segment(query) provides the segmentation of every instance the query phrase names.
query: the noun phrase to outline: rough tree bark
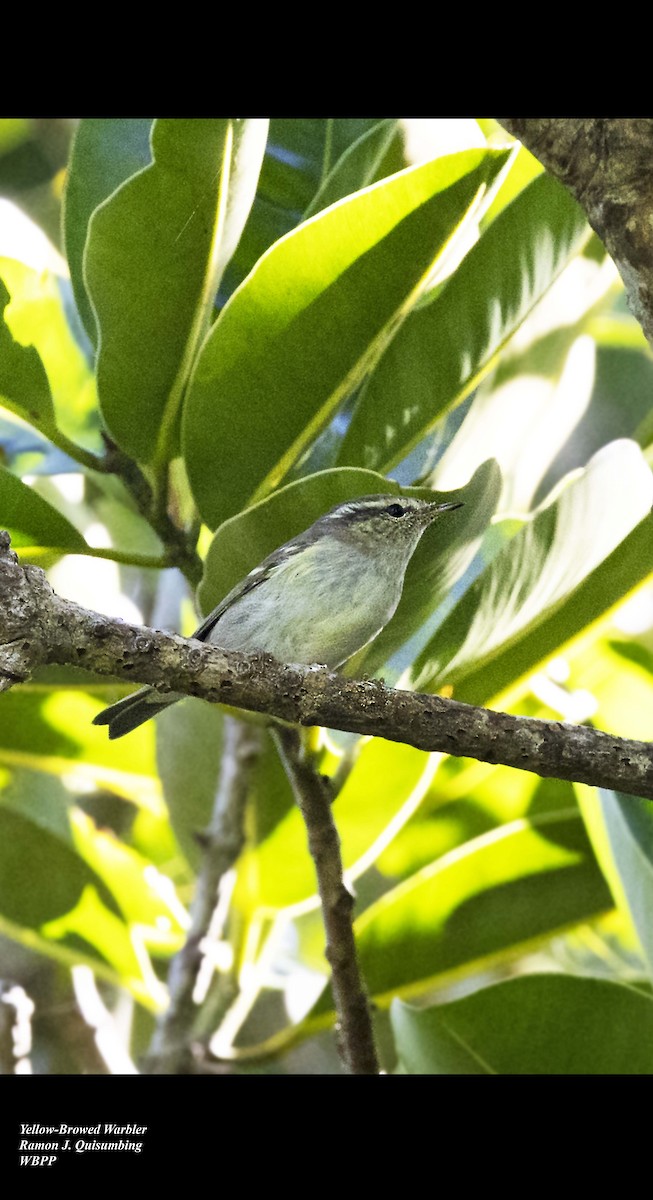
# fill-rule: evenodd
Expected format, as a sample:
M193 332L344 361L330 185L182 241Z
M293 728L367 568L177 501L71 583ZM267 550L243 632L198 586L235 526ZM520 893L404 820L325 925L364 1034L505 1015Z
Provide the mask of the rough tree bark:
M640 323L649 342L653 347L653 118L497 118L507 130L522 142L539 160L547 170L564 184L585 211L589 223L603 242L622 276L631 310Z
M268 654L243 655L176 635L112 620L56 596L39 567L22 567L9 547L8 534L0 533L0 691L28 678L36 667L50 663L76 665L127 681L143 683L274 716L301 726L319 725L404 742L424 750L439 751L523 769L544 776L603 786L653 800L653 745L606 734L588 727L514 716L439 697L387 688L378 681L347 680L322 668L281 664Z

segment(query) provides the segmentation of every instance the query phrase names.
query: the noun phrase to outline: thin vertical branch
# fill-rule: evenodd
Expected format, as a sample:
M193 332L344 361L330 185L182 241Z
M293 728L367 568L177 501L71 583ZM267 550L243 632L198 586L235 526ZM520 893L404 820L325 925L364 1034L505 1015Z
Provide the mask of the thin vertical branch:
M253 769L260 753L262 742L261 730L231 717L226 717L220 775L211 821L202 838L204 857L191 910L191 923L185 943L172 962L169 974L169 1005L159 1022L150 1046L144 1068L146 1074L181 1074L191 1072L193 1065L193 1029L198 1010L193 998L197 977L204 957L204 943L209 931L223 878L236 861L244 845L244 811Z
M332 815L329 792L323 779L302 754L299 731L279 726L273 734L307 828L309 849L315 865L326 936L326 956L332 970L332 985L338 1022L340 1052L346 1067L353 1074L379 1074L379 1065L375 1047L369 1003L361 977L356 952L352 921L354 901L344 882L339 836Z

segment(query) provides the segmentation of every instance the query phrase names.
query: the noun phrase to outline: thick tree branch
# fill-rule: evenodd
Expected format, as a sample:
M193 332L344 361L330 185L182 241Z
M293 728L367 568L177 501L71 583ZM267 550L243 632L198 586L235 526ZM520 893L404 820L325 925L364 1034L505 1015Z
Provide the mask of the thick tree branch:
M640 323L649 342L653 347L653 119L642 118L498 118L506 129L523 143L540 161L547 170L564 184L583 208L590 224L604 243L623 279L631 311Z
M399 741L426 750L444 752L523 769L545 776L586 783L653 799L653 745L610 735L587 727L509 715L434 696L389 689L378 682L347 680L322 668L283 665L267 654L242 655L171 634L113 620L55 596L40 568L20 566L5 534L0 533L0 689L28 679L35 668L48 663L77 665L130 682L146 683L244 709L272 714L296 725L319 725Z

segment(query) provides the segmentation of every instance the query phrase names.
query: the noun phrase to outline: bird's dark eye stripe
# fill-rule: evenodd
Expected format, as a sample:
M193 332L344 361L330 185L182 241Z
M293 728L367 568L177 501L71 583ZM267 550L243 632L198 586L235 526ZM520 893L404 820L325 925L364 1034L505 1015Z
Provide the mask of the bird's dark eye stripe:
M408 510L398 503L395 503L388 506L385 511L391 516L397 518L402 517Z

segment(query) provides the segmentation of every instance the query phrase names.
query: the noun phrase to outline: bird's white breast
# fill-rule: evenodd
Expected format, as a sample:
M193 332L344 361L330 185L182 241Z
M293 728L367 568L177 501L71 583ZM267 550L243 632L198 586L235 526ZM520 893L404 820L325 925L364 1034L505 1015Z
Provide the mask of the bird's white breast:
M374 637L394 613L401 594L403 571L390 573L355 546L339 542L335 547L330 538L324 538L278 566L257 586L234 601L220 617L210 635L210 640L226 648L250 652L256 650L267 651L284 662L319 663L332 667L340 665Z

